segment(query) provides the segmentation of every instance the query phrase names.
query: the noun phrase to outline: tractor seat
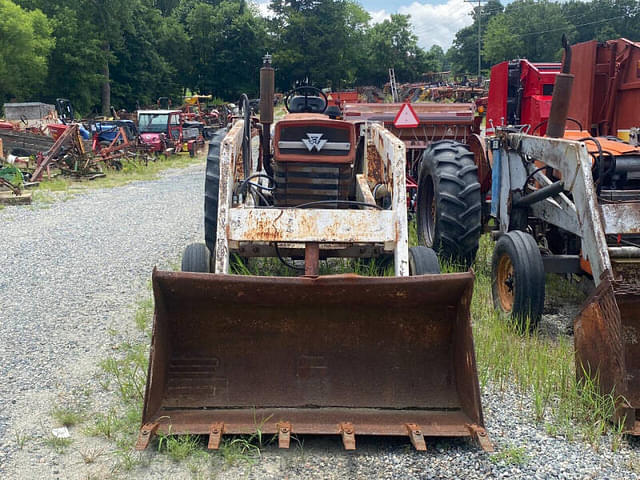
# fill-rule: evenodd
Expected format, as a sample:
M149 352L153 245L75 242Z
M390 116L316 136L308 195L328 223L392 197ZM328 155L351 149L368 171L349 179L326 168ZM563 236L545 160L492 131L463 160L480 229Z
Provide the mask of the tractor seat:
M322 113L325 107L325 103L323 99L319 97L315 96L310 96L306 97L306 102L307 104L305 109L305 96L294 96L290 101L289 108L291 113Z

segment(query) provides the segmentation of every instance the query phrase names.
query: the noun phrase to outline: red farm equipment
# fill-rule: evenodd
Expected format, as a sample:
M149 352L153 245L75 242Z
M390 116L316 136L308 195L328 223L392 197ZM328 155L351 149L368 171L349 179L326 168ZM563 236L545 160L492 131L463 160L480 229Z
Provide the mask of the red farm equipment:
M344 110L345 120L356 122L379 122L405 144L406 152L406 186L408 191L407 200L409 211L416 214L419 243L437 250L441 256L468 267L475 257L481 232L481 220L482 206L479 179L483 180L487 190L490 182L483 141L480 136L480 117L475 115L475 106L471 103L411 103L417 118L417 126L406 128L396 126L396 117L405 104L397 103L370 103L346 104ZM374 189L376 199L383 203L388 191L382 187Z
M184 128L183 123L183 112L180 110L140 110L137 112L138 118L138 129L140 133L141 142L146 145L149 151L158 154L178 153L186 150L190 155L194 156L203 142L203 138L198 129L197 127L188 126L188 128Z

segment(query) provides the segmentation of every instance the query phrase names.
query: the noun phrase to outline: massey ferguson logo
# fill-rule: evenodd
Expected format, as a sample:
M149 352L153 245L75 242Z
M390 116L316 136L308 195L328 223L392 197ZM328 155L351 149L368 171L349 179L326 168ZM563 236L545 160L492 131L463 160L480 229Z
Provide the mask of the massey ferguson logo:
M302 139L302 141L310 152L315 148L318 152L322 149L327 142L326 138L325 140L320 138L324 135L321 133L307 133L307 139Z

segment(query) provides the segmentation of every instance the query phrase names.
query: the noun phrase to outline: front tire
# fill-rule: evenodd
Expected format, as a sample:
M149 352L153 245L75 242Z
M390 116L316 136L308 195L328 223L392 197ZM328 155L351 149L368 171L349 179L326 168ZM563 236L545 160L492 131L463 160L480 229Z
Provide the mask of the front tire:
M521 231L511 231L501 236L496 244L492 259L492 294L495 307L511 317L514 322L522 331L533 330L537 327L543 313L545 290L545 278L543 262L539 249L533 237Z
M433 249L423 246L415 246L409 248L409 272L410 276L430 274L437 274L441 273L440 267L437 255Z
M220 150L222 141L226 133L224 130L218 130L209 144L209 149L207 154L205 184L204 213L205 241L206 245L211 253L215 253L215 247L217 231L218 209L219 184L220 176Z
M206 245L202 243L194 243L187 246L182 258L181 271L187 272L210 273L210 252Z
M473 263L478 248L481 231L481 195L473 153L463 144L450 140L442 140L431 144L424 153L419 168L417 203L417 227L418 239L421 244L432 248L444 259L468 267Z

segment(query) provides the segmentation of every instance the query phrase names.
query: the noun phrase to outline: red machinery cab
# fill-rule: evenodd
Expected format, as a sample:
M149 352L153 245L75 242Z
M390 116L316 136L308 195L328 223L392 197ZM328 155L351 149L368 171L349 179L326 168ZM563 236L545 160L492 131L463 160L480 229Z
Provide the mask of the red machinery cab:
M486 130L487 135L493 135L496 126L530 124L532 129L538 127L536 133L544 136L546 129L546 120L548 119L556 74L560 72L561 63L532 63L525 59L518 59L500 63L492 67L487 111Z

